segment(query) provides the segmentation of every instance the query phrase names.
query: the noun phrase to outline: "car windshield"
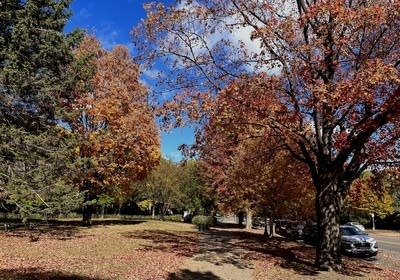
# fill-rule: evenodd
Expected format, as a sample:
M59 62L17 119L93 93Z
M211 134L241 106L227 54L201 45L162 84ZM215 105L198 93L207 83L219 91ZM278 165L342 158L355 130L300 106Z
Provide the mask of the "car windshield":
M366 235L366 233L365 232L353 227L344 227L346 228L341 228L340 231L341 231L341 235Z

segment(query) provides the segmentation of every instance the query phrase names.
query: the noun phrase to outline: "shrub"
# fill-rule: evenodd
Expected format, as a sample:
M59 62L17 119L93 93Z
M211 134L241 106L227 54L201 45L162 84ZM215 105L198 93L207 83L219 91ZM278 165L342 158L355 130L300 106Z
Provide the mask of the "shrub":
M199 226L201 225L207 227L205 228L209 228L212 224L213 226L213 217L209 216L208 216L199 215L192 218L192 223Z
M182 222L183 220L182 215L168 215L170 216L165 216L164 219L166 221L178 222Z

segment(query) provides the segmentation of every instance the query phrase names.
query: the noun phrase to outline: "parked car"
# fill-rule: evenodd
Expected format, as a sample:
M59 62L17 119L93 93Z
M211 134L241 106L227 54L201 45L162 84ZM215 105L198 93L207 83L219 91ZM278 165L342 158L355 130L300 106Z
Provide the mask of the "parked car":
M351 225L340 225L341 241L341 248L343 253L351 255L364 256L373 256L377 255L378 251L378 246L376 240L368 235L367 233ZM316 246L318 238L317 227L316 223L315 223L305 225L303 240L304 238L304 243Z
M346 224L346 225L350 225L355 227L361 230L361 231L365 231L365 227L361 224L357 222L349 222L347 223Z
M304 222L299 221L283 220L278 220L276 224L276 232L279 234L288 238L295 239L295 240L302 239L303 237Z
M295 221L291 223L290 222L288 229L289 237L295 240L298 240L303 239L304 235L304 233L305 223L300 221Z
M264 228L265 226L265 219L262 217L254 217L252 221L252 228L256 228L254 229L260 228Z
M276 233L277 233L282 236L288 237L288 228L291 221L286 219L278 219L274 221L275 225L275 227Z
M366 232L361 230L354 226L350 225L340 225L341 243L341 248L343 252L349 254L353 255L372 256L376 256L378 252L378 246L376 240L368 235Z

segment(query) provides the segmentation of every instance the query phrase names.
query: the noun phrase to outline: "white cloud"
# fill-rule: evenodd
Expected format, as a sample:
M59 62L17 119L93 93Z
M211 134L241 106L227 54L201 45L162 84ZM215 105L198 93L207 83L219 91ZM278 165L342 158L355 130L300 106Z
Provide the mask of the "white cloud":
M240 42L243 42L246 46L249 51L253 53L260 53L261 49L261 42L259 39L251 40L251 34L254 29L253 28L249 26L244 26L246 27L241 27L233 32L231 38L232 41L235 42L237 47L240 45Z
M215 27L215 32L211 33L200 24L196 25L189 15L187 19L188 24L182 21L182 25L187 25L199 34L205 33L201 40L197 40L191 47L191 49L182 42L181 38L170 33L167 45L168 44L177 46L186 55L191 57L192 50L195 56L200 56L208 52L206 48L212 49L222 40L228 41L231 45L233 47L239 50L244 44L246 54L242 52L242 58L251 57L251 58L260 54L262 50L261 39L251 39L251 35L254 30L254 28L250 26L243 26L241 14L237 13L236 15L233 15L224 19L220 17L218 23ZM271 69L268 64L262 65L254 63L249 63L245 66L247 70L255 72L268 72L270 75L277 74L281 71L280 67L275 67ZM181 1L175 8L185 10L189 14L197 9L201 9L203 6L196 1L191 1L189 5L186 1ZM280 4L278 3L275 5L279 5L279 13L286 15L292 13L293 3L289 1L284 1ZM232 29L232 32L227 31L226 26L234 26L234 25L239 27Z
M77 18L80 19L86 19L92 16L92 15L87 8L81 8L76 15Z

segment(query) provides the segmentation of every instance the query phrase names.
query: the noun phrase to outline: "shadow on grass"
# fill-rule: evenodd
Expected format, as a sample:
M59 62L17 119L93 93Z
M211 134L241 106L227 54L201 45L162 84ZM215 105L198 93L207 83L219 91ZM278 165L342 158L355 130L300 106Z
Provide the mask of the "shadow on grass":
M146 222L146 220L136 220L124 219L120 219L116 218L118 219L96 219L92 220L92 226L98 226L117 225L134 225ZM82 221L78 220L53 220L49 221L50 226L51 225L60 226L82 227Z
M150 244L142 245L143 249L152 251L157 250L164 252L169 252L181 256L191 257L195 255L198 251L199 237L196 233L184 232L172 232L160 230L145 230L141 231L137 231L125 233L121 235L127 238L139 239L147 241L150 241Z
M362 257L364 258L353 256L343 256L344 263L343 268L342 274L349 276L364 276L369 273L374 272L379 272L384 270L378 267L373 263L377 261L377 257Z
M184 280L193 279L212 280L218 280L222 279L211 272L196 272L186 269L185 269L176 273L172 273L168 276L167 280Z
M236 223L218 223L213 227L217 228L234 229L244 229L245 227L244 225L240 225Z
M195 257L199 260L206 260L215 264L230 263L239 268L252 268L242 260L252 261L259 260L265 260L279 266L284 269L292 270L301 275L305 275L314 276L320 273L314 266L315 256L315 248L302 243L289 240L285 238L279 237L268 239L263 234L243 231L231 230L228 228L213 229L208 232L200 249L204 253ZM381 270L372 263L376 258L364 259L359 259L344 257L344 268L341 274L351 276L364 276L369 273Z
M192 257L196 261L203 261L218 265L230 264L240 269L252 269L253 265L251 261L266 257L275 257L279 259L279 263L287 268L292 268L302 274L309 275L315 275L317 271L312 267L313 262L297 257L294 250L303 250L303 246L298 246L294 248L284 248L283 244L288 240L280 239L266 240L264 236L242 231L231 231L225 229L211 230L203 234L174 232L158 230L148 230L131 232L122 234L124 237L142 240L151 241L142 247L146 250L156 250L173 253L181 256Z
M37 279L44 280L97 280L103 280L100 278L96 278L83 276L61 272L53 271L43 271L37 268L30 268L32 269L10 270L0 270L0 279L15 280L33 280Z
M61 240L69 240L83 237L89 234L81 234L80 232L82 228L81 221L79 220L51 220L46 223L42 221L31 222L28 226L26 226L20 222L16 221L8 222L10 226L10 230L4 231L7 236L26 238L28 238L33 242L38 241L39 239L44 237L52 239ZM146 222L145 220L130 220L110 219L105 220L92 220L92 227L99 226L126 225L134 225Z

